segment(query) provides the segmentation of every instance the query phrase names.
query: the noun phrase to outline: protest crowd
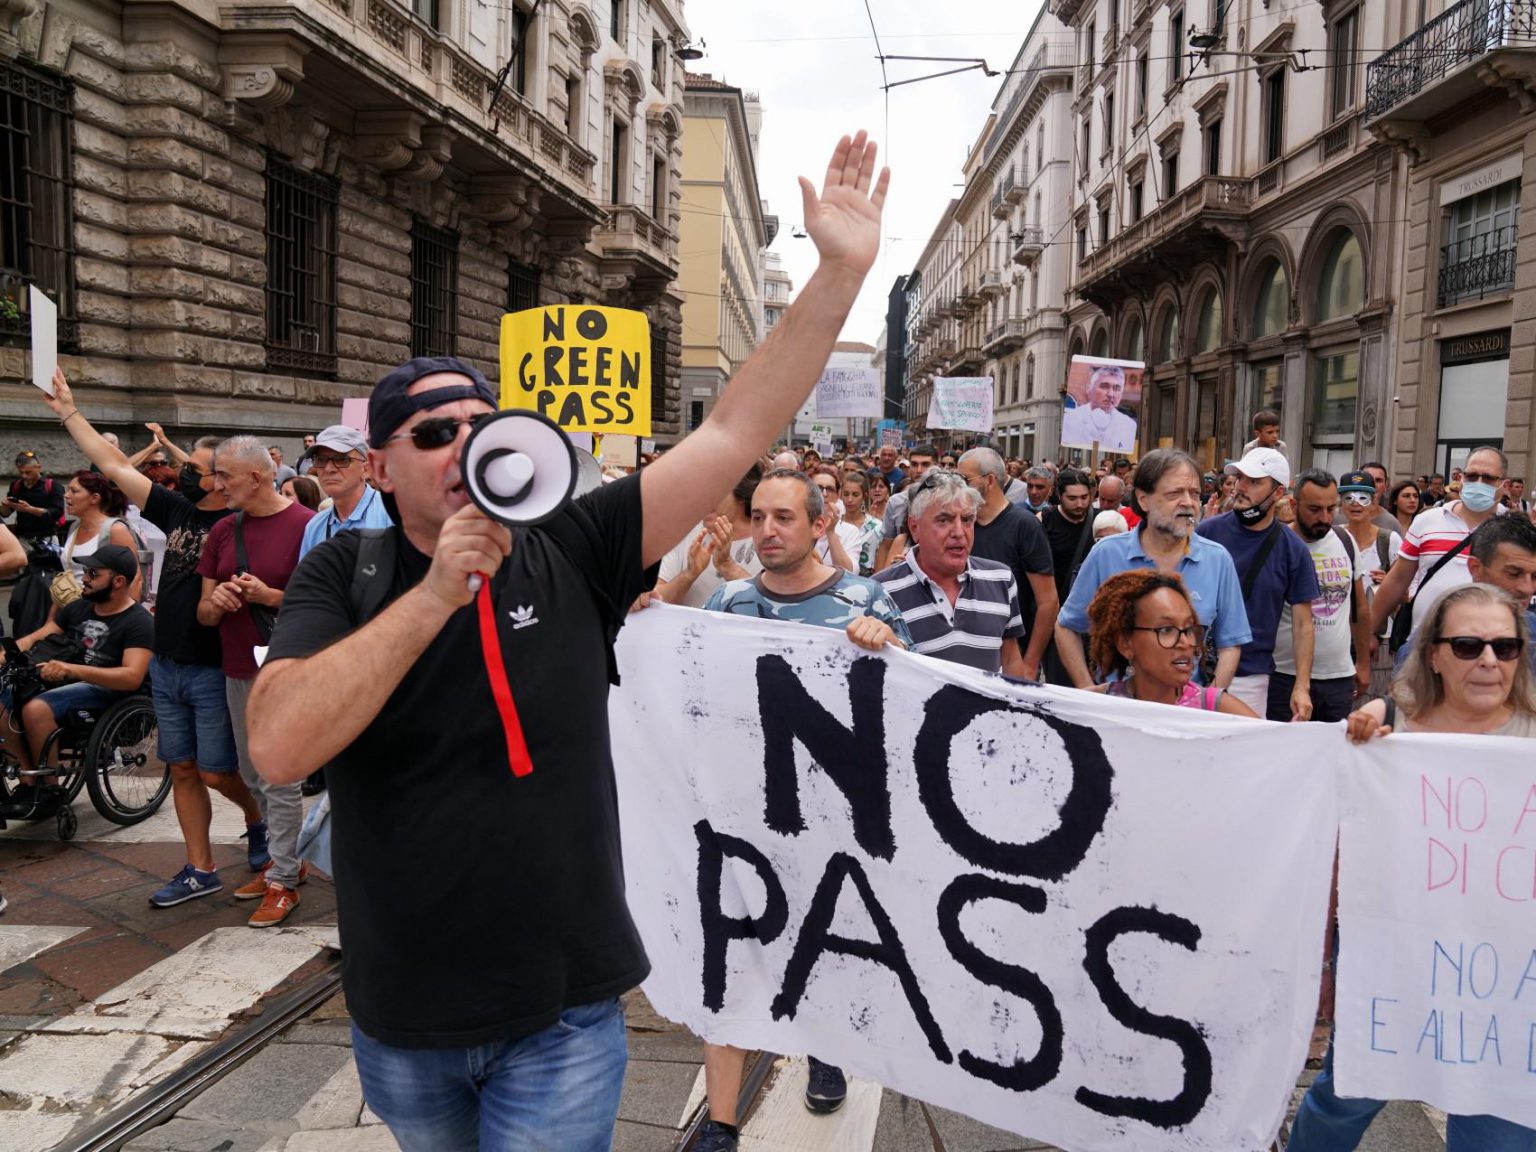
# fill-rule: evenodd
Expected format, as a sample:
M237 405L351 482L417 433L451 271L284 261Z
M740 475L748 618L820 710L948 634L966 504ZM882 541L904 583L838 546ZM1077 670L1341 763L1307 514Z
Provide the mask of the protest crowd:
M336 877L355 1057L367 1099L404 1148L607 1148L626 1058L619 995L639 984L650 966L626 907L606 707L613 639L631 616L659 603L839 630L860 650L902 649L1012 680L1276 722L1339 724L1341 745L1408 730L1536 737L1532 595L1536 595L1536 523L1500 448L1476 447L1451 475L1397 475L1370 459L1339 475L1301 465L1277 439L1278 417L1260 411L1244 454L1213 472L1171 447L1084 461L1004 459L984 438L956 453L929 444L849 446L828 456L774 442L815 381L874 257L887 179L863 134L839 143L820 194L805 184L806 226L822 258L817 272L699 429L633 469L612 468L565 512L537 527L510 529L468 503L458 460L467 435L498 406L497 388L470 365L447 357L402 363L372 389L367 433L338 423L315 431L295 462L248 433L178 443L156 424L134 454L95 428L60 370L46 404L80 452L68 462L22 452L2 509L0 576L16 576L7 631L39 667L43 691L25 700L2 697L8 749L32 768L61 715L147 689L153 702L187 862L150 900L165 909L225 891L208 838L214 804L229 802L244 816L250 876L233 888L260 929L299 917L310 864ZM1293 1152L1354 1148L1382 1102L1339 1097L1331 1088L1331 1052L1286 1138ZM499 624L532 790L508 797L506 711L475 658L484 637L474 589L483 579L496 603L534 608ZM745 1052L709 1044L704 1054L710 1119L695 1146L703 1152L733 1149ZM1492 1116L1452 1116L1446 1138L1453 1152L1536 1148L1536 1133ZM848 1092L843 1071L811 1054L805 1104L813 1113L836 1111ZM42 783L12 788L0 816L27 817ZM379 593L358 590L377 565ZM1329 959L1350 943L1318 940Z

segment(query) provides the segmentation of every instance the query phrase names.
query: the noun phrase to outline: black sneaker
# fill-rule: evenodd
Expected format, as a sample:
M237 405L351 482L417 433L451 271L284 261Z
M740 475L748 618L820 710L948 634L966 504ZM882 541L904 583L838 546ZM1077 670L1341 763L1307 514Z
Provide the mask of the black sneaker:
M738 1148L738 1135L717 1122L709 1119L700 1130L693 1148L695 1152L735 1152Z
M843 1105L847 1094L846 1079L841 1069L808 1056L808 1082L805 1098L806 1106L812 1113L825 1114L835 1112Z

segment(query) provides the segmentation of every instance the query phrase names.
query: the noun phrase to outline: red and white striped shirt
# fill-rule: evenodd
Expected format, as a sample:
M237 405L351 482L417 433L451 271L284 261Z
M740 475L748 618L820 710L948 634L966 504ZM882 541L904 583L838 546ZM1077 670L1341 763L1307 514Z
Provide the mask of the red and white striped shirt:
M1461 508L1460 501L1426 509L1416 516L1403 540L1399 555L1418 564L1408 595L1414 597L1413 628L1417 628L1439 597L1458 586L1472 582L1467 562L1468 549L1464 549L1437 571L1429 594L1420 594L1421 586L1430 570L1471 532L1471 528L1458 514Z

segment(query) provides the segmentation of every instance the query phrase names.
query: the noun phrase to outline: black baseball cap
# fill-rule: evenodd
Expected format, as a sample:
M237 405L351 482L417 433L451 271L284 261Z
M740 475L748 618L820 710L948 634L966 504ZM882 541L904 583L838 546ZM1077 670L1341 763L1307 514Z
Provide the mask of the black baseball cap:
M25 466L36 464L40 464L40 459L37 453L31 450L23 450L17 454L15 461L15 466L19 468Z
M407 420L418 411L444 405L462 399L481 399L494 409L499 405L495 389L477 369L456 357L418 357L404 363L380 379L370 395L368 413L370 446L378 449ZM465 377L471 382L463 386L438 388L413 396L408 393L410 387L423 377L438 373L454 373Z
M1364 492L1374 494L1376 490L1374 483L1369 474L1357 470L1344 473L1339 479L1338 488L1341 493L1353 491Z
M112 544L106 544L99 547L86 557L82 558L80 562L85 568L100 569L108 569L124 577L131 582L138 573L139 568L137 558L134 552L125 546Z

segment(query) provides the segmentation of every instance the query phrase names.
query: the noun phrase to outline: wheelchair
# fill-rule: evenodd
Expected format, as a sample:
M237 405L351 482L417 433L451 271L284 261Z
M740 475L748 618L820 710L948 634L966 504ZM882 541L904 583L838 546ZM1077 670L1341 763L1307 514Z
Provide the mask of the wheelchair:
M95 809L108 820L123 827L139 823L158 811L171 788L170 767L157 757L158 725L146 684L138 691L115 700L100 710L77 709L64 716L45 744L41 762L49 767L25 771L10 749L26 736L20 730L20 702L33 696L42 685L30 660L9 640L5 640L6 664L0 667L0 680L17 702L10 730L0 732L0 829L10 819L31 822L55 819L59 838L67 842L75 835L79 821L71 805L85 787Z

